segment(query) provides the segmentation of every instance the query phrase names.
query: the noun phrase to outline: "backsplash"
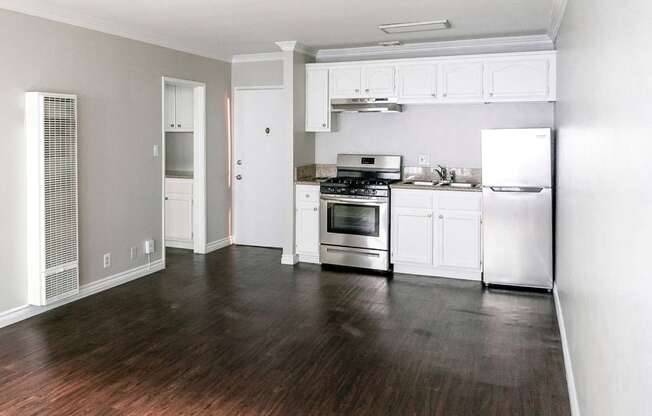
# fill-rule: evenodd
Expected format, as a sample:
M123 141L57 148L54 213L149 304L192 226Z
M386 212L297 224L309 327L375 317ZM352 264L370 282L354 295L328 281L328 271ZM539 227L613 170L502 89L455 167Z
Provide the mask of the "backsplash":
M416 167L404 166L402 172L402 177L404 181L414 180L423 181L439 181L441 177L433 170L437 167L418 166ZM445 167L451 172L455 172L455 182L476 183L481 183L482 177L482 169L478 168Z
M309 165L300 166L295 168L295 180L304 180L309 179L322 178L335 177L337 172L336 165L332 164L311 164Z

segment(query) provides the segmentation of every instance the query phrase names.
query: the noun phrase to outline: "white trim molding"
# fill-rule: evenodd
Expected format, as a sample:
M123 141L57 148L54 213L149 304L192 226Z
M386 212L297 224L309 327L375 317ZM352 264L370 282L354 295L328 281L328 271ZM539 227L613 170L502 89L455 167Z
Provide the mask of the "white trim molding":
M450 55L537 51L554 50L554 43L547 34L539 35L517 36L471 39L467 40L440 41L416 43L411 43L395 46L374 46L333 49L320 49L315 56L318 62L325 62L341 60L350 60L376 58L423 57L445 56Z
M209 253L225 247L229 246L233 244L233 240L231 236L229 236L224 238L211 242L206 245L205 253L207 254Z
M264 61L279 61L283 60L283 52L267 52L269 53L264 53L244 54L234 55L231 60L231 63L261 62Z
M556 283L553 289L554 300L562 346L565 369L571 412L571 416L580 416L580 411L574 377L570 351L565 326L562 308L557 286Z
M286 265L294 265L298 263L299 261L299 256L296 254L283 254L281 258L281 264Z
M282 51L287 52L294 52L299 53L310 56L316 56L317 52L313 49L296 41L277 41L276 44Z
M569 0L553 0L552 4L552 8L549 25L548 34L553 43L556 42L566 9L567 4Z
M78 294L46 306L25 305L6 311L0 313L0 328L7 326L53 309L89 296L112 288L159 271L165 269L165 265L162 259L158 259L150 264L147 264L133 268L81 286Z

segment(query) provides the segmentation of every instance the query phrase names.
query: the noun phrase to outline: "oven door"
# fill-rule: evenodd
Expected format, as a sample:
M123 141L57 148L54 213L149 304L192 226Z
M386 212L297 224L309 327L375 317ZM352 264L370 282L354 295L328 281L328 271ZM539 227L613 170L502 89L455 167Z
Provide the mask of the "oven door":
M383 250L388 250L389 246L388 235L388 205L389 199L381 197L352 198L321 195L321 207L320 232L322 244Z

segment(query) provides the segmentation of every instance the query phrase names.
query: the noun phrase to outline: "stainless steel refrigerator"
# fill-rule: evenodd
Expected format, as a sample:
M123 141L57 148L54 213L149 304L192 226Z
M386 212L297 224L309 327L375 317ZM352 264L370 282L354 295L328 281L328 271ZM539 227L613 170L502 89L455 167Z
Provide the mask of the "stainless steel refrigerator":
M553 281L553 152L552 129L498 129L482 131L483 236L483 247L484 283L547 289L552 289Z

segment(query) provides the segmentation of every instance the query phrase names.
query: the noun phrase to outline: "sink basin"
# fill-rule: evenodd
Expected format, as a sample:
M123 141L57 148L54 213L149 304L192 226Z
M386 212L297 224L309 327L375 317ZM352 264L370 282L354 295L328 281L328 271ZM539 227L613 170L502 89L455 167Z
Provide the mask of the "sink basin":
M479 184L465 183L460 183L454 182L452 183L448 182L442 182L435 185L438 187L445 187L456 188L471 189L479 187Z

